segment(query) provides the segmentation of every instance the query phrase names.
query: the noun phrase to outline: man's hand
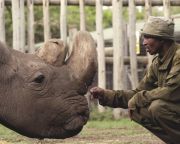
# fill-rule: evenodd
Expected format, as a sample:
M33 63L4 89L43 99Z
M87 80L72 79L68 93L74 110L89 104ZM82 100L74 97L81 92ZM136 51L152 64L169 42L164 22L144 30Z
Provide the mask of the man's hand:
M94 87L90 89L90 92L93 98L98 99L102 99L104 95L104 89L98 87Z
M135 103L134 97L132 97L128 102L128 113L131 120L132 120L132 116L133 112L136 108L136 104Z
M129 107L128 109L128 113L130 120L132 120L132 116L133 110L132 111Z

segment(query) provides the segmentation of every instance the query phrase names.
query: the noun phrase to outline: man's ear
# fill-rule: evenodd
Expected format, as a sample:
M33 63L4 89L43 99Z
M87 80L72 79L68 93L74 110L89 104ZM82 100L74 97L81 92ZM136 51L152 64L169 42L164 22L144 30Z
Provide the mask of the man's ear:
M1 42L0 43L0 67L2 64L6 64L10 59L11 55L10 50L6 45Z

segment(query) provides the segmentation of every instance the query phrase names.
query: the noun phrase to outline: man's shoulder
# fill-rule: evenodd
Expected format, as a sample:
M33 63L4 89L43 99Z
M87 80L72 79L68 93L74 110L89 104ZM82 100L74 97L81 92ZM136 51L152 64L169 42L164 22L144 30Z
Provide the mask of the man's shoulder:
M175 44L176 48L177 48L176 53L178 55L180 55L180 44Z
M158 64L158 55L155 55L152 60L152 63L156 64L157 62Z
M176 61L180 61L180 44L175 43L177 44L175 44L176 50L174 57L175 62Z

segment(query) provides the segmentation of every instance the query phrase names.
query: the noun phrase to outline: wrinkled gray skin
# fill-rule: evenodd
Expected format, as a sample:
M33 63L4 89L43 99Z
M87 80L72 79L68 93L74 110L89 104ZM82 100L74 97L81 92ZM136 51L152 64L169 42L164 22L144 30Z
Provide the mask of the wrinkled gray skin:
M95 73L97 64L95 44L90 35L86 32L79 32L76 37L73 44L74 49L72 55L67 61L67 62L60 66L49 64L36 55L22 53L6 47L0 42L0 122L7 127L21 134L29 137L42 139L43 138L65 138L73 136L79 133L88 120L89 112L87 101L83 95L87 92L87 88L91 83Z

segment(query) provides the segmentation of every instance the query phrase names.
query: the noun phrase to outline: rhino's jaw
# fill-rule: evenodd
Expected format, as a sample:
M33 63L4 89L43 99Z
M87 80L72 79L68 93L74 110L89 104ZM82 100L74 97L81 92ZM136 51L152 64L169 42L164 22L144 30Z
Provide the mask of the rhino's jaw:
M73 129L78 129L84 125L85 125L89 117L89 112L87 109L86 111L79 113L73 116L68 120L64 126L64 129L68 131L75 130Z
M68 136L69 137L73 136L77 134L81 131L83 127L87 122L89 118L89 112L87 109L87 111L80 113L79 113L76 115L75 115L68 120L65 124L63 128L65 130L65 134L66 132Z
M41 137L46 138L53 138L62 139L71 137L76 135L81 131L83 127L87 122L89 118L89 110L87 109L82 112L72 115L69 119L64 122L65 123L61 125L60 124L58 128L57 124L55 127L51 127L49 131L43 136Z

